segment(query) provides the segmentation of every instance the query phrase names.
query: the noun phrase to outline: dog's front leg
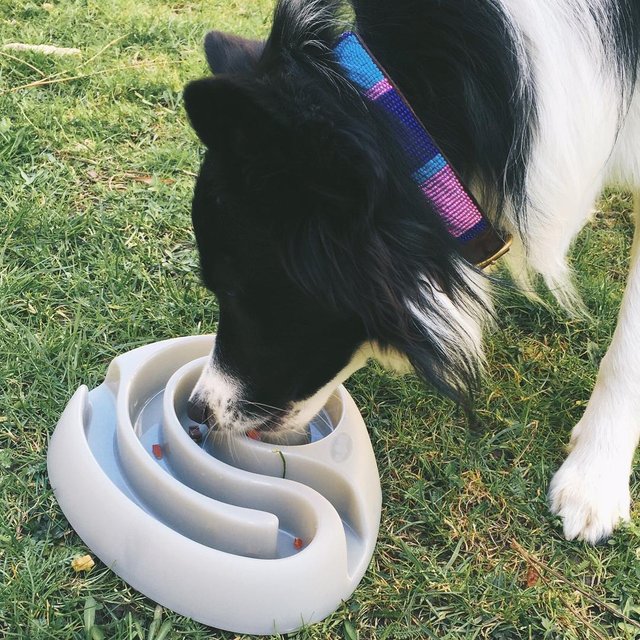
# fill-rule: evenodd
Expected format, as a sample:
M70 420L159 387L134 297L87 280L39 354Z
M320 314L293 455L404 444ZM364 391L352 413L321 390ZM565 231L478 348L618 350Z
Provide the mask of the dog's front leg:
M629 479L634 452L640 436L640 191L635 197L635 216L636 226L629 278L612 343L600 366L595 388L582 418L572 431L569 455L552 480L549 495L552 512L562 517L565 537L569 539L577 538L592 543L609 536L620 520L627 521L630 516Z

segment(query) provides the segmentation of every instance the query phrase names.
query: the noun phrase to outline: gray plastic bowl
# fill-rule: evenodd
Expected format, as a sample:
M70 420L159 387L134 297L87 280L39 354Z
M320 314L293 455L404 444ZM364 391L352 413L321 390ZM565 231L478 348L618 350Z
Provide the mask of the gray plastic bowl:
M111 363L104 383L92 391L82 385L70 400L51 439L48 454L48 472L53 491L67 519L90 549L111 569L133 587L164 606L208 625L239 633L264 634L287 633L326 617L351 595L364 574L374 550L380 520L381 494L377 467L364 422L351 397L342 386L335 391L310 432L320 439L301 445L275 445L242 437L230 439L214 433L198 444L188 436L188 427L195 425L186 415L187 399L213 346L214 336L196 336L154 343L119 356ZM153 455L153 444L161 445L162 459Z

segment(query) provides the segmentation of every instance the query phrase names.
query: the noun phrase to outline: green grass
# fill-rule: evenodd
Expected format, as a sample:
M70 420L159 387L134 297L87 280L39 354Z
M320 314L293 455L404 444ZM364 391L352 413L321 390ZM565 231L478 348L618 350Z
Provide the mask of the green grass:
M184 83L205 73L200 40L213 27L250 35L266 33L272 0L198 1L134 0L0 0L0 41L54 44L82 49L82 57L53 58L31 53L0 52L0 637L13 639L86 638L85 614L112 640L153 637L155 604L132 590L99 562L88 574L74 574L70 559L87 551L61 514L47 482L45 459L48 439L65 404L79 384L98 385L111 358L125 350L159 339L216 330L216 306L198 283L188 205L201 150L182 113L180 93ZM508 293L502 297L499 329L489 342L489 380L478 404L485 430L472 435L452 405L428 393L414 377L398 379L372 366L347 383L369 426L381 473L384 498L381 532L371 567L353 597L325 621L291 636L299 639L506 638L632 638L640 636L640 626L625 622L621 614L640 621L640 517L599 548L563 541L558 521L548 515L544 496L552 472L560 464L570 428L578 421L595 379L597 364L610 338L622 292L631 235L630 199L612 191L602 201L594 223L582 234L574 252L582 291L595 320L577 321ZM171 622L170 638L236 638L165 611L161 620Z

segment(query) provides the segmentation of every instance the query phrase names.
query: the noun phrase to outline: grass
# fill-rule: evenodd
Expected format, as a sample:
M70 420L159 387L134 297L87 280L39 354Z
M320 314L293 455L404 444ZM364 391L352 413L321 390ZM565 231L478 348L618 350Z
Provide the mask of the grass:
M159 339L216 330L216 305L199 283L188 206L201 150L181 110L182 85L206 72L200 45L204 32L213 27L250 35L266 33L272 0L63 0L0 0L0 40L81 48L82 56L66 58L0 50L0 477L0 636L12 639L85 638L93 622L111 639L161 638L234 638L164 610L127 586L99 562L89 573L75 574L69 565L74 556L88 552L60 513L47 481L45 459L48 439L67 400L79 384L98 385L111 358L125 350ZM478 404L485 431L470 434L453 406L427 392L414 377L395 378L372 365L347 383L369 426L381 473L384 498L381 533L371 567L353 597L325 621L291 636L298 639L504 638L634 638L640 636L640 513L607 543L596 548L563 540L558 522L546 511L545 492L552 472L560 464L570 428L578 421L595 379L597 364L610 338L622 292L631 235L628 195L609 191L601 201L594 223L581 235L574 252L582 290L594 321L575 321L512 294L502 296L499 329L489 342L489 380Z

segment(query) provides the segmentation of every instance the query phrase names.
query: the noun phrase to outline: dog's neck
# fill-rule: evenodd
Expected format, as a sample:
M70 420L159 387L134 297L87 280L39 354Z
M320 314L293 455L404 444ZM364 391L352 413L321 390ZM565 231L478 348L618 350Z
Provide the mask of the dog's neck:
M492 225L469 190L465 186L440 149L416 115L403 95L356 33L349 31L341 35L333 49L338 62L348 77L364 95L366 99L379 105L389 116L393 130L406 154L412 171L412 179L419 187L445 225L449 233L457 242L461 255L470 262L483 269L493 263L509 249L510 239L504 240Z

